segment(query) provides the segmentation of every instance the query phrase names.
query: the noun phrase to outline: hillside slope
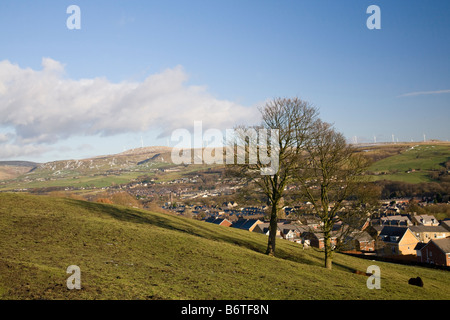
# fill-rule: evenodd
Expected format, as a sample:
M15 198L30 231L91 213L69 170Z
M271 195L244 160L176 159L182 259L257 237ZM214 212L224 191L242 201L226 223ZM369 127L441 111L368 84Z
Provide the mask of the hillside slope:
M377 180L382 179L396 181L401 181L413 183L430 182L433 180L430 174L434 172L444 171L448 170L446 167L450 160L450 144L446 143L439 144L430 144L410 145L399 153L380 160L374 163L368 170L374 173L384 173L375 177Z
M157 169L173 166L170 157L170 152L171 148L165 147L145 147L129 150L121 153L77 160L64 160L48 162L35 165L34 169L23 170L13 175L6 172L2 175L2 168L0 162L0 189L5 190L25 189L32 188L65 187L103 187L115 184L128 183L140 175L153 174Z
M59 198L0 192L0 299L358 299L450 299L450 273L446 271L376 262L336 254L333 271L322 268L322 253L312 249L304 250L299 244L278 240L278 257L269 257L263 254L267 240L266 236L161 213L155 213L123 207ZM377 264L381 270L381 290L369 290L366 286L366 277L352 273L355 269L365 271L370 264ZM66 270L69 265L78 265L81 270L81 290L68 290L66 286L67 275ZM422 289L408 284L408 278L421 276L425 285Z

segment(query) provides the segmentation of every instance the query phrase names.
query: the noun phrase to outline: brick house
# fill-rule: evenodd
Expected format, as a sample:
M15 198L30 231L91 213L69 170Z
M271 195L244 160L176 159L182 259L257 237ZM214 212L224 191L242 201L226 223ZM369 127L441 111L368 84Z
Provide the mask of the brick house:
M252 231L257 233L261 233L267 235L269 235L269 229L270 223L259 223L254 227ZM276 237L278 238L282 238L282 235L280 227L280 223L277 224L277 228Z
M428 243L417 250L418 260L420 262L424 262L433 264L446 266L450 266L450 237L442 239L431 239Z
M410 229L405 227L385 226L381 231L378 238L377 245L377 253L380 255L416 255L416 252L415 248L419 240Z
M439 222L434 216L430 215L414 215L411 220L414 225L433 226L438 226L439 224Z
M421 242L428 243L430 240L435 239L442 239L447 237L450 236L450 231L441 226L433 226L419 225L415 225L417 226L413 226L409 227L409 228L419 240Z
M251 232L257 225L263 223L263 222L257 219L239 219L238 221L234 222L231 226L231 227L241 229L246 230Z
M212 218L205 219L205 221L211 223L227 227L230 227L232 224L232 222L227 219L223 218L210 217Z
M311 230L311 228L307 226L288 223L285 223L279 226L281 233L284 239L290 240L292 241L299 240L304 232Z
M345 243L341 244L343 245L342 249L345 250L352 250L363 251L374 252L375 250L375 240L368 232L364 231L355 231L346 236L345 239Z
M305 241L310 244L310 246L321 249L324 249L325 246L324 241L324 236L322 232L304 232L301 237L303 241ZM332 232L331 239L331 244L333 247L336 246L337 242L337 238Z
M380 224L384 226L400 226L405 227L410 226L413 224L410 219L406 216L400 215L392 215L394 216L389 216L381 217L380 220Z
M304 215L300 216L299 220L303 225L308 226L314 229L315 229L319 228L322 224L321 220L317 217L313 215Z

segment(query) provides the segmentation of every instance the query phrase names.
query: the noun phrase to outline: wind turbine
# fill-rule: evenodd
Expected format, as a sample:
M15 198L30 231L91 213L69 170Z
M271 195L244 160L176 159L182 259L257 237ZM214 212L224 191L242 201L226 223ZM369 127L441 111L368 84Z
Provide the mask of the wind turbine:
M141 136L141 145L142 149L144 146L142 134Z

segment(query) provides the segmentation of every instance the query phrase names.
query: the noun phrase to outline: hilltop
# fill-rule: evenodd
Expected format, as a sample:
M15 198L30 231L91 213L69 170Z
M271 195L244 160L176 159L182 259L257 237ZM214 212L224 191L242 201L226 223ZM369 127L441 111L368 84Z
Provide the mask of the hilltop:
M157 155L162 155L160 154L166 155L167 160L170 160L170 154L172 150L172 148L171 147L159 146L152 146L148 147L136 148L124 151L123 152L118 154L119 155L144 155L144 157L149 157L146 155L150 154Z
M229 299L234 300L257 299L405 299L450 299L450 277L447 271L377 262L336 254L333 270L323 268L322 253L311 248L304 251L300 244L278 239L277 257L270 257L264 254L267 239L265 235L225 227L163 213L152 212L124 207L63 198L9 193L0 193L0 299ZM367 266L377 264L381 270L381 290L369 290L366 286L366 276L355 274L354 270L366 271ZM67 275L66 270L69 265L78 265L81 270L81 290L67 290L66 285ZM408 278L419 276L424 280L424 288L408 285Z

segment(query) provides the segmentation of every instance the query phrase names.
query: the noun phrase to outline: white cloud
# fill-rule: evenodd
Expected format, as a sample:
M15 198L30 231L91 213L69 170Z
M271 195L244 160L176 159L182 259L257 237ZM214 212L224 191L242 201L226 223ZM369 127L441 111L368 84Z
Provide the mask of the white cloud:
M160 129L161 136L168 135L177 128L191 128L195 120L202 120L204 128L212 127L220 129L231 128L238 123L255 121L258 117L257 110L253 108L248 108L231 101L215 99L203 86L187 85L188 76L181 66L166 70L160 73L151 75L141 82L129 82L113 83L104 78L98 78L74 80L65 77L64 64L46 57L42 61L43 70L33 70L29 68L22 68L6 60L0 63L0 127L14 128L8 133L9 143L7 148L5 139L0 139L0 158L21 155L20 148L24 150L23 155L44 150L36 145L49 145L74 136L89 136L94 135L111 136L116 134Z
M34 145L28 144L24 145L6 144L0 143L0 159L12 159L31 156L31 157L38 156L50 150L51 149L47 147L42 145Z
M445 90L429 91L424 91L412 92L400 95L397 97L419 96L417 95L430 95L441 94L450 93L450 88L449 90Z

